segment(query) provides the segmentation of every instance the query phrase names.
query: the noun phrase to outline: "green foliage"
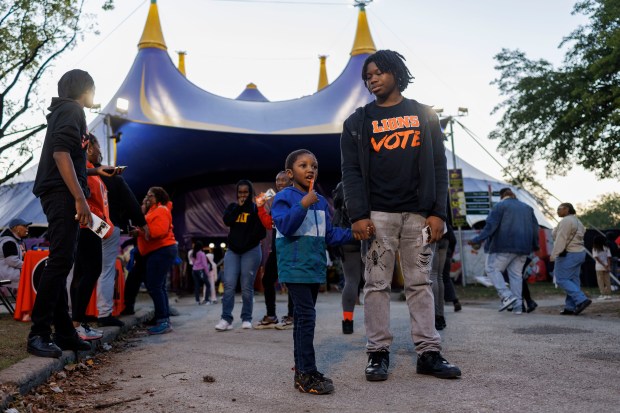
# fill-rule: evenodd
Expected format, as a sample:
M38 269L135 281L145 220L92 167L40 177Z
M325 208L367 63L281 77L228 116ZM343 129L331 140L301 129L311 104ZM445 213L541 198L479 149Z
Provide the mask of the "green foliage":
M29 142L34 135L46 127L43 125L24 125L19 119L30 110L36 97L38 83L50 64L63 53L75 46L77 38L93 27L83 24L86 19L82 11L84 0L16 0L12 1L0 0L0 183L4 182L19 173L32 158L32 153ZM104 11L113 8L113 0L102 0Z
M586 227L602 229L620 229L620 193L610 193L604 195L598 200L588 206L578 215Z
M595 173L600 178L620 177L620 80L620 0L583 0L575 5L573 14L580 13L589 16L589 23L578 28L562 41L561 45L568 48L563 65L556 69L546 60L529 60L522 51L504 49L495 57L500 77L493 82L507 99L495 108L493 112L504 111L503 115L489 138L499 140L499 150L508 155L513 165L522 165L526 167L536 160L545 160L548 175L567 173L575 163Z

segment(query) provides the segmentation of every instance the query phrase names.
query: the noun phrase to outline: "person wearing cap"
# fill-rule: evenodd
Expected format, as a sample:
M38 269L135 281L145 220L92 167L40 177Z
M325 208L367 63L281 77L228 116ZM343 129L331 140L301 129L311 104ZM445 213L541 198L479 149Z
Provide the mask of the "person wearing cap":
M10 280L12 283L5 286L9 288L16 288L18 287L23 260L26 249L26 246L23 240L28 236L28 227L32 224L20 218L14 218L8 224L4 231L0 235L0 279L5 280Z

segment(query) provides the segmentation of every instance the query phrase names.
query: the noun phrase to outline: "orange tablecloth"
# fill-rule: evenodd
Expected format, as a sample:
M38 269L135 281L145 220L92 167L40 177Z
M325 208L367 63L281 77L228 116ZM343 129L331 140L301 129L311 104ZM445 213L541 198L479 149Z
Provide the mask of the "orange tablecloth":
M14 319L20 321L30 321L30 316L36 297L36 285L41 275L49 254L49 250L32 250L26 252L20 278L16 303L15 308ZM117 259L116 264L116 277L114 295L113 315L117 317L124 308L124 296L125 276L121 261ZM97 291L96 285L87 308L86 315L97 316L96 299Z

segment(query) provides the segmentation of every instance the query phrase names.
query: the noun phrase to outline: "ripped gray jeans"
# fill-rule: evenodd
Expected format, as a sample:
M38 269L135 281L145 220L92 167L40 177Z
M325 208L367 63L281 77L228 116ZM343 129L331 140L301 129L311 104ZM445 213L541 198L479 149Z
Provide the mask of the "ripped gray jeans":
M420 354L427 351L441 351L441 339L434 325L435 320L434 301L430 278L431 267L435 244L422 245L422 230L425 225L425 217L412 213L392 213L372 211L371 218L376 229L376 236L362 243L362 257L365 263L364 317L367 340L367 351L389 350L393 337L390 331L390 301L391 283L394 271L396 251L399 251L401 268L404 278L405 295L409 311L412 337L416 352Z

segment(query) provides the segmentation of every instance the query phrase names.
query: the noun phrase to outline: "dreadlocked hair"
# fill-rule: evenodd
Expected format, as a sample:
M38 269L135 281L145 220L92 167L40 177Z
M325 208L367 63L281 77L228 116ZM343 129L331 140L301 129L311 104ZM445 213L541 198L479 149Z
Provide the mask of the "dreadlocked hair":
M390 50L380 50L367 57L364 63L361 74L363 82L366 83L366 74L367 68L370 63L375 63L380 71L390 73L394 76L396 83L400 92L404 91L414 78L405 64L405 58L400 53Z

